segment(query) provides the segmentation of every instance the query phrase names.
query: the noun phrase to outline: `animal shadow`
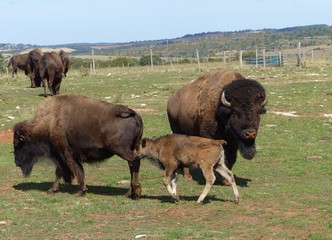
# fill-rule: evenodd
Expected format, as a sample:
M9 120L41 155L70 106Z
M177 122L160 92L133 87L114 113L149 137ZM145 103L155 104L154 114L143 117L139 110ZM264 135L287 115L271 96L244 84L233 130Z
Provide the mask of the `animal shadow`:
M158 196L147 195L143 195L139 198L144 199L157 200L161 202L162 203L177 203L169 195L165 194L166 195ZM205 199L203 200L203 204L206 204L214 201L227 202L233 202L233 200L229 199L230 200L226 199L219 198L215 196L211 195L207 195ZM199 196L190 196L183 195L179 196L179 202L183 201L195 203L197 200Z
M87 185L88 190L87 193L88 194L104 195L113 196L125 195L129 189L125 188L118 187L104 186L99 186ZM50 189L53 183L51 182L44 182L38 183L34 182L30 182L28 183L21 183L13 186L14 189L21 191L28 191L35 190L39 191L44 192L46 193L48 189ZM79 191L79 186L77 185L61 184L60 188L58 192L64 193L75 194Z
M201 185L205 185L206 182L201 170L197 168L191 168L190 170L190 174L191 174L194 181ZM235 181L237 185L237 186L244 187L249 187L249 183L251 182L251 179L238 177L234 174ZM216 172L215 171L216 180L214 184L217 185L224 185L221 180L221 176Z

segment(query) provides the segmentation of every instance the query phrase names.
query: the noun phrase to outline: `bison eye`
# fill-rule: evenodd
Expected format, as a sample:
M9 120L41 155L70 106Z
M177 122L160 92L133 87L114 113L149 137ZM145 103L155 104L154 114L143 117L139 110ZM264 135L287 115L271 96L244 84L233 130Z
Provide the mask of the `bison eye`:
M234 110L233 109L232 116L232 117L236 119L236 118L240 118L240 113L238 111Z

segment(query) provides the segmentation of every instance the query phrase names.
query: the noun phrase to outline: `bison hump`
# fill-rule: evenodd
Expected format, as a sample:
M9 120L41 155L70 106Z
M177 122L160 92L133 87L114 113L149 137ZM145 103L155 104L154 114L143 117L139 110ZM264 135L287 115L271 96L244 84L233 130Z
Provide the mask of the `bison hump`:
M126 118L133 117L135 115L135 111L131 109L120 109L122 110L117 110L115 114L117 116L115 117Z

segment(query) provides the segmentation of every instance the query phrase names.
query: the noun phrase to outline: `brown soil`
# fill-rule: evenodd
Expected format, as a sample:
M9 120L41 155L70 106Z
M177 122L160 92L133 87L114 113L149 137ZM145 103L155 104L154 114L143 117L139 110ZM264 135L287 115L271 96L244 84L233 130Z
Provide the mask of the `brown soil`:
M3 130L5 131L0 131L0 143L12 143L13 141L13 134L12 130Z

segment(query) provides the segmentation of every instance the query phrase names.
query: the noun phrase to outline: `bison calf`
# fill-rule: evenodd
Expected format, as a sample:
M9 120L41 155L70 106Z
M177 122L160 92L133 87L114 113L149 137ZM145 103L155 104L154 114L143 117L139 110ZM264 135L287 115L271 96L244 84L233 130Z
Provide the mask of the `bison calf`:
M135 153L139 158L146 157L159 163L165 170L163 181L170 195L175 201L179 201L176 190L176 181L179 170L183 170L183 167L200 167L206 180L206 184L202 193L199 197L196 203L201 203L209 192L214 183L216 178L213 171L214 170L221 174L226 179L231 183L235 197L235 202L239 202L239 193L234 178L233 173L226 167L225 162L224 151L222 145L226 144L226 142L222 140L216 140L192 136L172 134L151 139L144 138L136 148Z
M26 121L19 123L14 126L14 152L16 165L21 168L24 175L28 176L31 172L34 164L41 158L47 157L55 163L56 167L55 173L56 177L53 185L49 192L56 192L59 188L59 183L62 177L69 184L75 177L80 187L80 194L83 195L87 190L84 177L82 162L92 163L103 160L112 156L115 154L128 161L131 175L131 186L126 196L139 197L141 193L141 189L138 178L140 162L137 158L135 161L134 149L140 140L143 132L143 123L141 117L133 110L125 106L68 94L63 95L57 95L44 101L39 107L35 116L32 121Z

